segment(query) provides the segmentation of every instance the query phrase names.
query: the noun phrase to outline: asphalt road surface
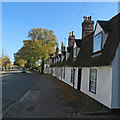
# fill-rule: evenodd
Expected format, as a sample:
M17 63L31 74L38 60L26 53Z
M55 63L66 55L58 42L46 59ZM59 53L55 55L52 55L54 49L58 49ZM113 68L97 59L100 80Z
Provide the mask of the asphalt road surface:
M13 103L22 98L23 95L34 85L37 81L38 80L34 74L34 73L29 72L29 71L26 73L21 73L21 71L16 69L12 70L7 71L9 72L4 73L3 72L1 76L0 74L0 77L2 77L2 111L6 111L4 110L6 109Z

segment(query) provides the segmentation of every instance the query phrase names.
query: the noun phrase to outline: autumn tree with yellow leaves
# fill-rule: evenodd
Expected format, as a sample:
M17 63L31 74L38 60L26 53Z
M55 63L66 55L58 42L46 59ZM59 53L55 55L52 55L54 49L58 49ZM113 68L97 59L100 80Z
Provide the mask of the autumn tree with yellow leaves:
M21 59L20 58L17 62L18 65L23 68L27 62L26 60Z
M10 68L11 66L12 65L10 60L8 56L3 56L5 57L0 58L0 65L3 66L1 67L5 69L5 72L9 66Z
M36 66L36 64L40 59L43 64L44 60L45 60L49 58L49 54L55 52L55 46L58 45L57 39L53 31L51 30L39 28L34 29L36 28L33 29L28 32L28 36L29 40L25 40L23 41L24 45L22 47L18 52L14 54L15 60L15 62L13 63L17 64L17 61L20 59L28 61L26 62L26 66L30 67L31 66Z

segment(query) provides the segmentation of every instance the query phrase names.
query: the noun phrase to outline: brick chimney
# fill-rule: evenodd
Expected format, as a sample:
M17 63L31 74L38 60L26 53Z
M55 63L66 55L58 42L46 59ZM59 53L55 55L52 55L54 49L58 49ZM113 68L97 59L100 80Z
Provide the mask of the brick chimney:
M61 47L61 52L65 51L65 44L64 46L63 41Z
M68 40L68 47L73 47L74 46L74 42L75 38L74 31L72 31L72 35L71 36L71 32L70 32Z
M86 16L82 17L84 18L84 21L82 23L82 39L84 37L92 32L93 32L94 26L94 21L92 20L92 16L90 16L89 15L88 20Z

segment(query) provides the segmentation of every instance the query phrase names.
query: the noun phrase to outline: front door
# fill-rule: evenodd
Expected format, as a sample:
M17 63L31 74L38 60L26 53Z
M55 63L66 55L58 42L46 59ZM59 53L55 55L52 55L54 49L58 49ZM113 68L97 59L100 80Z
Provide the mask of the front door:
M81 86L81 75L82 69L78 69L78 82L77 89L80 90Z

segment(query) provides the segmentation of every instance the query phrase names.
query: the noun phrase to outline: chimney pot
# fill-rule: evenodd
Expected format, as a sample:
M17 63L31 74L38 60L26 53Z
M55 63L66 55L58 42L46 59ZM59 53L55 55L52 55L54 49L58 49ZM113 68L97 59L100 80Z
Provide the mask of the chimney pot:
M90 20L90 17L88 17L88 20Z
M86 18L88 17L84 16L83 15L84 21L88 19Z
M71 32L70 31L69 36L71 36Z
M92 16L90 16L90 20L92 20Z
M74 35L74 31L72 31L72 37Z

